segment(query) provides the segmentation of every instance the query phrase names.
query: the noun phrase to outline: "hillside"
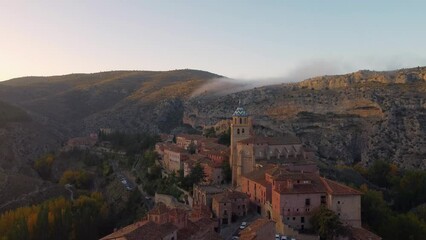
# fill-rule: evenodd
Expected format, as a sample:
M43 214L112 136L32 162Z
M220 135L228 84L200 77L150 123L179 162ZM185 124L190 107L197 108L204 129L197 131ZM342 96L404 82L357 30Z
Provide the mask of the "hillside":
M361 71L344 75L318 77L295 84L274 85L229 93L230 86L238 88L238 84L215 80L221 76L203 71L191 70L179 70L164 72L142 71L119 71L88 74L76 74L48 77L29 77L14 79L0 83L0 97L2 109L9 109L8 121L20 121L7 123L7 127L1 128L0 143L2 150L0 157L1 168L5 171L21 173L25 175L36 176L31 167L31 162L42 153L56 149L70 137L83 136L100 128L111 128L124 131L176 132L184 130L183 123L198 129L222 119L229 118L241 99L243 105L254 116L256 132L266 135L278 135L285 132L295 133L305 144L317 150L320 159L328 163L367 163L379 159L395 162L405 168L426 168L426 94L425 67L386 72ZM216 90L212 92L210 86L214 86Z
M229 118L240 100L247 111L254 116L255 126L259 134L275 135L290 131L300 137L304 143L317 150L320 158L327 163L343 163L352 164L357 162L368 163L378 159L395 162L404 168L419 168L426 169L426 83L425 79L426 67L386 72L372 72L362 71L345 75L320 77L307 80L297 84L287 84L268 86L227 95L223 97L214 99L201 96L191 99L185 106L185 112L184 121L194 127L214 124L217 120Z
M299 86L317 89L334 88L339 88L350 87L359 84L377 83L388 84L403 84L422 83L426 82L426 67L416 67L418 68L403 69L392 71L381 71L383 72L375 71L363 70L348 74L343 75L327 76L322 76L309 79L305 80L298 84Z
M71 136L77 133L94 131L101 127L108 127L125 130L167 130L180 124L179 119L174 119L174 115L178 116L182 114L178 112L170 112L175 107L179 108L182 101L190 96L191 92L210 79L221 77L207 72L192 70L177 70L165 72L139 71L119 71L88 74L74 74L62 76L46 77L28 77L9 80L0 84L0 99L15 104L26 110L31 114L39 117L53 127L62 131L64 135ZM163 119L173 120L173 124L161 125ZM148 126L151 122L159 122L158 127L153 129ZM154 114L144 114L149 112Z

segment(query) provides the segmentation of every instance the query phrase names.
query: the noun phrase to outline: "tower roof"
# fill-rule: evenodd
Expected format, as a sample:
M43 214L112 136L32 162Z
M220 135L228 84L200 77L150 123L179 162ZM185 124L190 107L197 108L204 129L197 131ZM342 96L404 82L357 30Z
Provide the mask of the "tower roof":
M235 117L247 117L248 115L244 108L240 107L238 107L235 111L232 116Z

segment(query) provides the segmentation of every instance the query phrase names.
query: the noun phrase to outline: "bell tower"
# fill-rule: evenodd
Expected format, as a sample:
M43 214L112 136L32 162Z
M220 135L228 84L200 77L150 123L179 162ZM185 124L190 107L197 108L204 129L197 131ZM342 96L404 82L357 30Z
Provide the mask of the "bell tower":
M252 123L251 119L243 108L239 106L235 111L232 116L231 129L231 145L230 164L232 171L232 185L237 187L238 182L238 178L241 173L242 165L241 158L237 150L237 142L243 140L250 138L252 135Z

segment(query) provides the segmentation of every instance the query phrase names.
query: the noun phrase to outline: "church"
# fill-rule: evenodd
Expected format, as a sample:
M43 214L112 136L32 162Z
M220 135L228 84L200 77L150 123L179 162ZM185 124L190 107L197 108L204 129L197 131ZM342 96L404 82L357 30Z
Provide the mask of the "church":
M253 120L243 107L239 106L232 115L231 128L230 164L232 171L232 185L238 188L241 184L241 176L249 173L255 170L256 166L261 166L271 164L285 165L289 170L311 172L318 172L316 165L313 161L315 157L314 152L305 148L299 139L291 135L285 135L278 137L255 136L253 129Z

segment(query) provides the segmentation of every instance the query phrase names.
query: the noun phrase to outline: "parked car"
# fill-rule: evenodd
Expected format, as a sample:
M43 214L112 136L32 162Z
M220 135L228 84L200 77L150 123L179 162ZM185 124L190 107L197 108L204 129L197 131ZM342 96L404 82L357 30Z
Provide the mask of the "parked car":
M287 240L287 236L281 236L281 240Z
M280 237L280 235L279 234L275 234L275 240L281 240Z
M242 222L239 228L241 229L245 229L247 225L247 222Z

